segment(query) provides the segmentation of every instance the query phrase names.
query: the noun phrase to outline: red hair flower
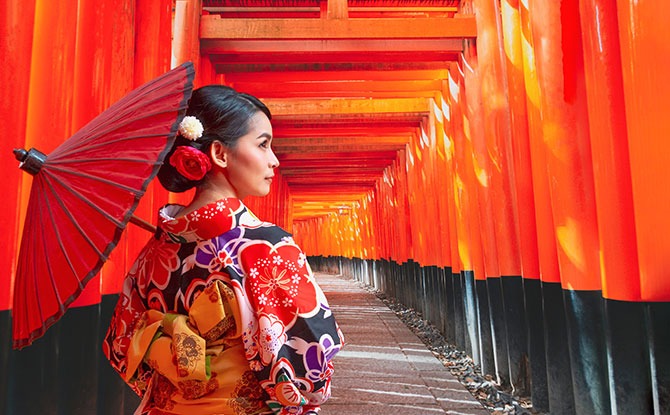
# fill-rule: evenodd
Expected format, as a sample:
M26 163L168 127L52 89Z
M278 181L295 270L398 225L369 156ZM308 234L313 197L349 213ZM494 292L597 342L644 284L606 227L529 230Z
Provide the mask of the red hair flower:
M177 171L181 175L190 180L195 181L201 180L211 168L211 163L208 156L201 151L193 147L187 146L179 146L170 157L169 162Z

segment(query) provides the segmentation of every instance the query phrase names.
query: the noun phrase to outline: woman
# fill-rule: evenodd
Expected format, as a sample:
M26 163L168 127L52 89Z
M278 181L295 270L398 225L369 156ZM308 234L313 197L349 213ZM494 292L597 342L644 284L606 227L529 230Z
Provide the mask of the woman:
M305 256L288 233L275 225L259 221L241 202L247 196L264 196L269 193L274 172L279 163L271 148L272 131L270 110L256 98L221 85L211 85L195 90L175 142L158 174L161 184L170 191L183 192L195 186L195 194L189 206L167 205L159 211L158 230L142 251L128 274L103 346L106 356L123 378L143 399L137 414L316 414L330 395L331 360L343 344L343 339L323 293L314 280Z

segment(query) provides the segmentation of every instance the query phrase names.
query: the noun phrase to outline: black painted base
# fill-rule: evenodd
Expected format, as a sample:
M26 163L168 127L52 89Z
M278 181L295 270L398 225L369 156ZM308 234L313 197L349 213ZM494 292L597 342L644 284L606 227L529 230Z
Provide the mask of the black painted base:
M563 290L566 311L569 347L571 359L572 381L575 398L575 413L582 415L610 415L610 401L608 388L607 349L605 338L603 302L601 291L581 291Z
M8 415L47 414L91 415L118 415L133 414L140 400L112 369L102 352L101 343L118 296L104 296L101 304L83 307L72 308L40 338L31 345L20 350L11 350L11 320L9 311L0 311L0 328L2 347L0 354L0 413Z
M549 412L549 401L547 385L547 378L543 315L542 296L542 287L539 279L523 279L523 285L526 316L526 324L528 328L528 347L530 362L530 394L533 406L536 411L543 413Z
M549 404L550 413L568 415L575 414L571 367L565 309L562 288L560 283L547 283L543 282L542 287L545 345L546 364Z
M479 338L478 329L479 323L478 318L476 293L474 271L461 271L462 281L463 284L462 289L463 300L464 332L463 334L464 338L463 349L468 355L473 357L478 356L480 351L479 346Z
M653 414L653 398L650 371L648 332L648 326L645 322L645 304L610 300L606 300L604 304L609 358L612 362L609 380L610 393L613 397L612 405L620 413L630 413ZM668 330L669 320L663 330Z
M467 324L465 318L464 305L465 291L463 277L459 272L452 275L453 292L453 296L452 300L454 305L454 330L455 334L454 341L456 346L462 350L465 350L466 336L466 330Z
M488 300L491 312L491 323L495 340L494 348L496 356L496 363L497 369L496 374L499 380L500 386L506 391L510 393L511 389L510 374L509 355L507 339L507 327L501 278L488 278L485 282L488 289Z
M437 270L418 267L416 263L398 264L393 261L375 261L376 276L385 293L405 303L414 305L432 319L440 320L447 339L463 351L480 355L483 367L491 367L492 338L499 339L502 334L487 332L492 320L503 317L505 326L503 341L507 343L511 380L516 392L520 394L524 376L531 379L529 387L534 410L541 413L561 414L607 414L612 413L670 415L670 303L640 303L603 300L599 291L564 291L560 284L510 277L487 281L475 281L472 272L453 273L447 268ZM530 368L530 373L524 375L524 365Z
M8 396L10 355L11 347L11 312L8 310L2 310L0 313L0 414L8 414L9 408L8 409L9 400Z
M489 292L486 280L477 280L475 284L477 293L479 317L480 321L481 352L480 363L482 373L491 374L496 373L496 367L494 353L494 343L491 320L491 309L489 306Z
M666 415L670 415L670 303L650 303L645 306L646 310L645 317L648 329L648 337L650 341L649 355L653 364L653 372L652 380L654 388L653 391L654 406L658 414Z
M530 392L530 368L528 346L528 329L526 323L526 315L524 301L523 280L521 276L502 276L501 279L507 335L506 341L508 346L510 378L511 385L515 394L519 396L529 396Z

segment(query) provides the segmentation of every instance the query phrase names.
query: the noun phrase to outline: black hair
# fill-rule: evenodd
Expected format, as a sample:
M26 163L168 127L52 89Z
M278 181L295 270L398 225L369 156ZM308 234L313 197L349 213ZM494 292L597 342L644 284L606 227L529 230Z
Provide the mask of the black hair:
M222 85L209 85L193 90L185 116L194 116L199 119L204 128L203 136L194 141L189 140L177 134L176 139L170 151L166 156L157 176L163 187L172 192L183 192L201 184L205 179L196 181L185 178L169 163L169 159L178 146L191 146L207 154L213 141L219 141L229 148L234 148L239 138L247 134L249 130L249 120L257 113L262 112L271 120L271 114L267 106L254 96L239 92L230 87Z

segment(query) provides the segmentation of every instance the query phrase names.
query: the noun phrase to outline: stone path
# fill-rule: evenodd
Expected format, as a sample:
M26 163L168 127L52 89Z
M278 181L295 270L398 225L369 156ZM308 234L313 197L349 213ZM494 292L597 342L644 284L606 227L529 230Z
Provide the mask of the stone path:
M488 415L489 413L443 365L410 329L405 326L390 309L373 294L353 281L329 274L317 273L317 281L324 291L344 334L346 346L335 358L335 373L332 386L333 397L322 407L321 415L428 415L432 414L475 415Z

